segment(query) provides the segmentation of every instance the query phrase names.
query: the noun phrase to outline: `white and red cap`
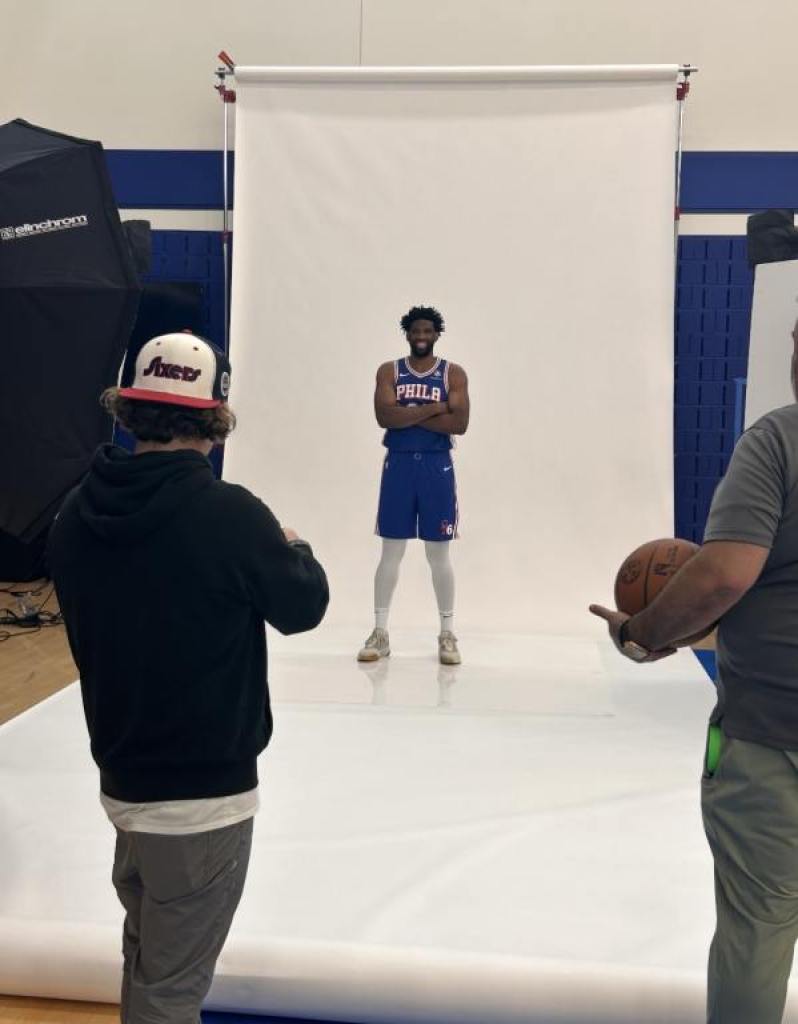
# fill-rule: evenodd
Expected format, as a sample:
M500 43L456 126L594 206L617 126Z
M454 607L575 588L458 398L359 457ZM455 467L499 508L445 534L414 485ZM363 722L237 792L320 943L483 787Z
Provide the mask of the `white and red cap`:
M200 408L213 408L227 401L230 385L230 364L225 354L206 339L187 331L159 335L147 341L136 354L129 352L122 370L119 393L123 398Z

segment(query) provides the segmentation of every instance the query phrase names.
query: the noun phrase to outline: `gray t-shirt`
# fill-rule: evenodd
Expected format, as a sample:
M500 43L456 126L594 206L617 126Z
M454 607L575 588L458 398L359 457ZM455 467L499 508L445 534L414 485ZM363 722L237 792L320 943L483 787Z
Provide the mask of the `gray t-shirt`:
M749 542L771 550L759 580L723 618L718 631L718 704L713 715L729 736L781 749L798 750L798 486L798 404L772 411L757 422L740 438L725 476L715 492L703 540Z

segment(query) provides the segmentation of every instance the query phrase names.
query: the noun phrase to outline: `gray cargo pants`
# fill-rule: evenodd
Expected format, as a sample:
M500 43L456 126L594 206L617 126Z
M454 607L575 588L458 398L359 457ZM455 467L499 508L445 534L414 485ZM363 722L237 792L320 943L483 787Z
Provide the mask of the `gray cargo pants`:
M120 1013L122 1024L199 1024L201 1005L210 987L217 958L223 946L243 890L251 848L253 822L251 818L233 826L189 835L166 835L118 830L112 879L126 914L123 931L123 975Z
M705 830L714 857L717 924L709 955L707 1018L709 1024L781 1024L798 928L798 754L723 736L718 765L711 776L705 771L702 781L702 807Z

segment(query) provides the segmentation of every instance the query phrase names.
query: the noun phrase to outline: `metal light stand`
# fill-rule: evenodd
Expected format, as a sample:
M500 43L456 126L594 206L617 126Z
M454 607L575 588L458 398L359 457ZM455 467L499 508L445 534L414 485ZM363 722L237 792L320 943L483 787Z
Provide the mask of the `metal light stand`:
M679 69L680 80L677 84L676 95L678 107L678 120L676 166L676 176L674 210L674 261L678 261L679 225L681 213L680 205L684 123L686 99L690 89L690 75L698 71L698 68L690 65L682 65Z
M218 58L224 66L217 68L215 75L219 81L215 88L223 102L223 227L222 234L224 289L224 351L229 352L229 329L230 321L229 312L230 290L230 243L228 193L229 129L229 117L230 105L236 102L236 91L227 88L227 77L235 75L235 64L225 51L220 51Z

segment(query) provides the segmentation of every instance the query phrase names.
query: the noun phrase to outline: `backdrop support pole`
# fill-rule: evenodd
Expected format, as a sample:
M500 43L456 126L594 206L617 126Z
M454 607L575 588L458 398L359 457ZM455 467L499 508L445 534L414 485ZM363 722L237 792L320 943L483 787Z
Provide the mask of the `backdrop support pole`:
M680 206L681 196L681 183L683 147L685 104L690 88L690 75L699 69L689 65L682 65L679 72L683 79L677 83L676 97L678 106L678 121L676 159L676 178L674 208L674 263L678 261L678 247L681 210Z
M235 65L225 51L221 51L218 56L225 66L217 69L216 74L219 82L215 87L223 102L223 227L222 231L224 292L223 333L223 345L225 353L229 351L229 335L230 317L229 313L230 295L230 250L228 173L229 161L229 114L230 104L235 103L236 97L235 91L226 87L226 78L234 73Z

